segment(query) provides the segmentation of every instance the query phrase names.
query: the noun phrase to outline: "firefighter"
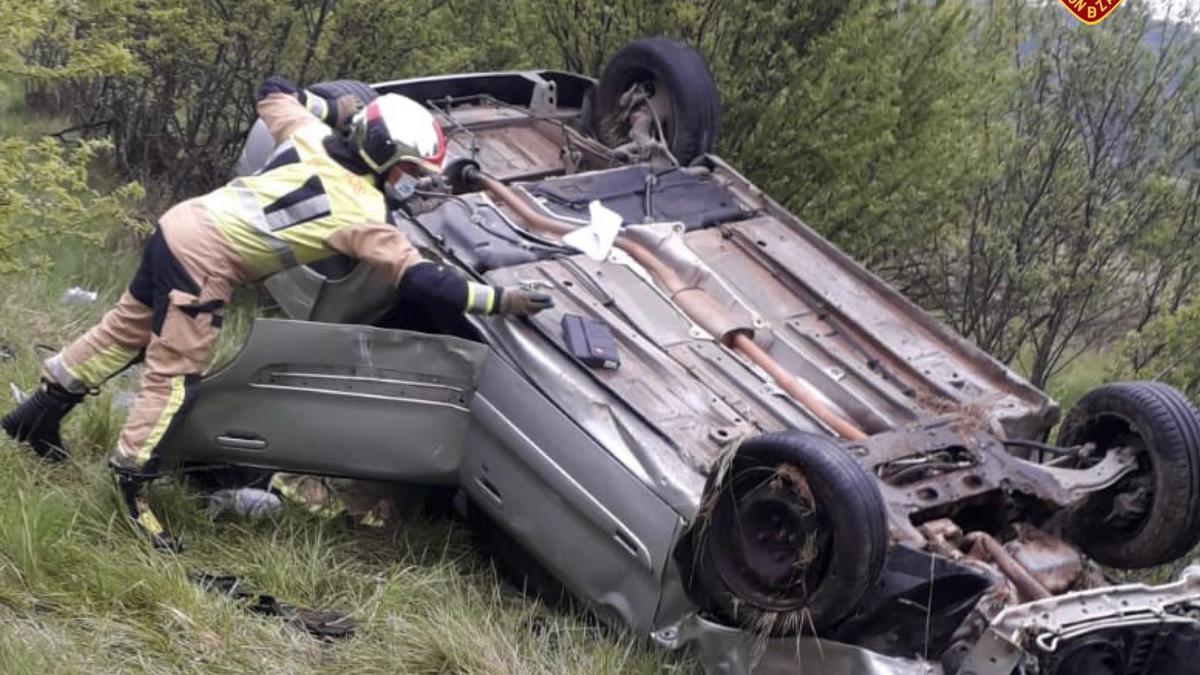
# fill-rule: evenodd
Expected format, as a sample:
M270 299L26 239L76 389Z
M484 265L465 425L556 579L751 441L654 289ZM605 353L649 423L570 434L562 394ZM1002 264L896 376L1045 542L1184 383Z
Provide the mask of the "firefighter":
M342 253L383 269L403 296L419 296L470 313L529 315L552 305L550 296L518 287L500 288L467 281L453 271L425 260L396 227L385 223L389 199L399 203L411 195L422 177L439 173L447 145L438 122L420 103L388 93L364 105L349 95L330 101L274 75L260 86L257 111L278 145L266 166L255 175L239 178L208 194L179 203L165 213L145 245L140 264L126 292L97 325L44 363L38 390L1 420L6 432L52 462L68 456L59 434L60 421L70 410L109 379L137 361L145 361L140 388L109 461L130 517L160 546L174 546L146 505L142 487L154 474L159 443L189 399L189 386L207 366L233 289L285 269Z

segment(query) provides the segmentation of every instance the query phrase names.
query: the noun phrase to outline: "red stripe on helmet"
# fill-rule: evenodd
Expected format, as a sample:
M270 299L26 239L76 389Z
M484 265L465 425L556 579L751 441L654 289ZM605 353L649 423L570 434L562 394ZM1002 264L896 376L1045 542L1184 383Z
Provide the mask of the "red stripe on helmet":
M437 138L437 147L434 154L424 159L436 165L440 168L443 164L446 153L446 143L444 134L441 126L437 119L433 117L432 122Z

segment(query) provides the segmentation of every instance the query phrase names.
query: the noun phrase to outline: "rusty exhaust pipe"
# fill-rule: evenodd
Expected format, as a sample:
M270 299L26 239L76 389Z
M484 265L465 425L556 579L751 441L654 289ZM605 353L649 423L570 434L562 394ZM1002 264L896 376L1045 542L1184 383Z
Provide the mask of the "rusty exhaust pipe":
M713 328L725 322L713 320L724 316L724 310L716 300L702 289L687 285L674 270L644 246L623 235L618 235L615 245L644 267L667 291L669 296L691 320L721 339L720 331ZM726 346L738 351L769 374L778 386L841 437L851 440L860 440L867 437L862 430L830 409L794 375L790 373L756 344L747 334L739 332L726 336ZM471 182L478 182L494 197L508 206L535 229L561 236L577 228L573 225L539 212L522 197L498 180L475 169L465 169L462 176Z
M981 531L976 531L968 534L964 537L964 543L973 547L979 547L984 554L1012 581L1022 599L1026 601L1038 600L1047 598L1052 596L1045 586L1039 581L994 538L988 533Z

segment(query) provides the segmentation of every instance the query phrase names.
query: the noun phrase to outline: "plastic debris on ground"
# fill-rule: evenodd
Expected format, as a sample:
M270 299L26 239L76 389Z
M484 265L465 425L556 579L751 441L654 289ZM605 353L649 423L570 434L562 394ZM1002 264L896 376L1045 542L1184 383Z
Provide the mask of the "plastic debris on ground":
M67 304L89 304L95 302L98 297L97 291L92 291L79 287L71 287L65 291L61 297L61 301Z
M253 518L262 518L277 515L282 507L282 502L276 494L266 490L245 487L243 488L218 490L208 495L206 510L207 515L213 519L225 514L231 514Z

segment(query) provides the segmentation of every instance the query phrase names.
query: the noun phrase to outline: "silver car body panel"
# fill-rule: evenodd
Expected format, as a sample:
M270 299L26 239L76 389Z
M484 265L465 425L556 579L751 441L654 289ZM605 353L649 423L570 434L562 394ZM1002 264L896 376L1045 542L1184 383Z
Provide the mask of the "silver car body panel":
M495 357L489 360L471 407L474 420L467 437L467 451L460 476L461 487L519 543L579 597L588 599L601 615L646 635L652 627L660 596L660 581L684 522L669 506L509 364Z
M771 377L687 318L641 266L617 249L602 263L576 254L475 270L460 262L437 228L520 229L505 209L481 193L464 195L414 219L394 213L396 225L431 256L492 284L538 283L551 289L557 306L530 319L472 317L482 342L364 326L387 308L393 290L364 264L337 280L301 266L267 279L266 286L292 321L258 320L244 349L229 365L189 386L191 411L163 439L169 460L226 463L372 479L459 486L511 538L599 614L669 649L693 646L710 673L779 675L799 672L891 674L941 673L936 662L884 656L855 646L814 638L767 638L702 617L687 593L673 550L698 514L708 474L742 438L788 428L829 434L827 426L779 388ZM718 157L705 157L706 169L686 169L732 194L743 217L690 231L677 222L629 223L624 231L724 306L732 328L751 330L758 345L810 386L825 404L872 435L846 448L868 471L927 446L968 448L993 475L973 481L881 485L891 509L893 541L923 542L910 516L936 506L919 495L938 494L943 502L1017 485L1059 505L1124 476L1132 463L1116 453L1087 472L1049 469L1004 454L1003 438L1041 439L1059 415L1054 401L930 316L770 199ZM537 196L534 181L615 175L622 167L579 172L579 150L568 140L562 121L577 119L585 78L548 70L403 80L375 86L423 101L437 110L447 131L450 158L472 158L548 213L568 216ZM1169 603L1196 603L1199 572L1162 587L1131 585L1076 592L1006 608L995 617L967 658L976 675L1005 675L1029 656L1029 632L1065 637L1096 622L1196 621L1168 611ZM560 323L565 313L600 319L612 329L622 360L616 370L587 368L566 351ZM256 124L237 170L252 173L272 151L269 133Z
M358 265L344 277L334 280L328 279L307 266L299 266L280 274L273 275L264 281L264 285L289 318L329 323L370 324L384 314L394 304L395 292L386 272L365 265Z
M489 349L481 344L455 338L361 326L265 319L256 321L245 346L230 364L189 386L187 410L164 436L164 460L241 464L275 469L393 481L455 484L461 460L464 438L471 419L469 404Z
M514 369L482 344L447 336L353 325L259 319L241 352L227 366L189 386L190 409L164 438L163 461L216 463L398 482L461 486L493 519L579 597L588 598L607 618L645 633L651 629L658 605L660 579L684 522L673 509ZM542 537L548 531L573 533L567 537Z
M940 665L927 661L884 656L855 646L812 637L766 638L710 621L694 613L678 625L660 629L652 638L664 647L675 648L687 644L694 645L707 671L713 675L796 675L804 673L835 673L859 675L941 675L943 671Z
M1148 625L1165 627L1171 624L1195 624L1200 616L1200 566L1194 565L1185 569L1178 580L1160 585L1136 583L1104 587L1057 596L1004 609L992 621L963 663L962 672L980 675L1006 675L1028 660L1030 653L1052 654L1067 640L1107 627Z

